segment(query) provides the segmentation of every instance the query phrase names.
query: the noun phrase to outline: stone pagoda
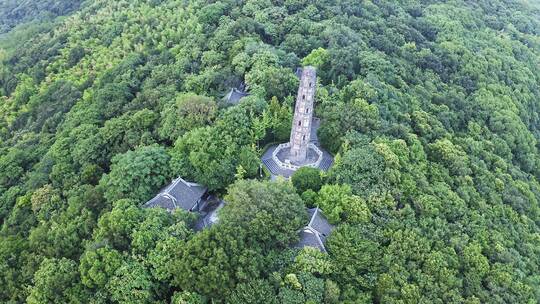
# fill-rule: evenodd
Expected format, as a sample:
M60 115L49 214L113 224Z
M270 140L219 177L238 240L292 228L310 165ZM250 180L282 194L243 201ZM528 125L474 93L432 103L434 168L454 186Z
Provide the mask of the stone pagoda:
M313 107L315 94L316 80L316 70L312 67L305 67L301 73L300 83L297 95L294 116L292 124L292 129L290 139L290 160L296 163L301 164L305 162L307 158L308 146L311 135L311 129L313 114Z
M280 175L288 178L299 168L305 166L314 167L322 170L326 170L333 164L333 157L319 146L318 140L316 135L319 124L319 120L313 117L316 86L316 71L314 67L308 66L298 70L297 74L300 79L300 83L297 95L291 133L289 142L270 147L265 153L262 158L263 163L274 177Z

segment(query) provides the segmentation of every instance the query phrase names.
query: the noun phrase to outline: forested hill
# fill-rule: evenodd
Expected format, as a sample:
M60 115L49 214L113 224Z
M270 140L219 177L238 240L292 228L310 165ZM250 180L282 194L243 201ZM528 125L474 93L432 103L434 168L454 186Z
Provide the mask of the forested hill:
M33 0L2 0L0 3L0 34L8 32L15 26L29 22L44 22L49 21L58 16L62 16L68 14L73 11L78 9L83 0L41 0L37 1Z
M40 15L34 8L60 15L76 10L69 16L55 22L50 30L16 30L9 32L0 44L0 296L1 303L327 303L539 303L540 295L540 11L534 1L489 0L465 1L403 0L398 1L320 0L89 0L79 7L80 1L7 1L0 1L0 33ZM325 148L335 154L335 164L328 173L300 170L289 183L260 181L259 158L267 144L288 141L296 85L295 68L304 64L317 66L316 116L323 120L318 137ZM139 207L177 175L202 184L227 200L218 224L196 234L192 214ZM337 228L326 241L327 255L313 249L290 249L306 219L305 207L319 206ZM220 100L229 89L246 83L251 94L234 107ZM16 7L27 7L29 12L18 12Z

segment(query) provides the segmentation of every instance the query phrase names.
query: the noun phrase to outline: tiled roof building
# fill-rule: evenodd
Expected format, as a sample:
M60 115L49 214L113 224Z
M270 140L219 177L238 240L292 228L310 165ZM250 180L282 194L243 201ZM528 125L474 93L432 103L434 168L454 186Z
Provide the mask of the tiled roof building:
M204 201L203 199L207 193L207 188L199 184L188 182L179 177L172 181L172 183L165 188L153 198L142 206L146 208L160 207L166 209L171 212L176 209L181 208L187 211L197 211L202 210Z

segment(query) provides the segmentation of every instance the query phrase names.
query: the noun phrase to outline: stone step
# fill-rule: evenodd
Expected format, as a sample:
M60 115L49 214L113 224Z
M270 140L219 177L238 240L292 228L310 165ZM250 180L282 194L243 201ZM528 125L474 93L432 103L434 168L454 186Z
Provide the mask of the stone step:
M332 156L324 155L322 160L319 166L320 169L326 171L332 166L333 162Z
M271 173L275 176L279 175L288 178L295 172L293 171L288 169L282 168L271 158L267 159L263 159L262 161L263 163Z
M264 155L261 159L262 162L268 161L273 159L272 158L271 156L267 157L264 157Z
M271 172L272 174L277 175L279 174L280 170L280 168L271 157L270 158L264 159L262 161Z

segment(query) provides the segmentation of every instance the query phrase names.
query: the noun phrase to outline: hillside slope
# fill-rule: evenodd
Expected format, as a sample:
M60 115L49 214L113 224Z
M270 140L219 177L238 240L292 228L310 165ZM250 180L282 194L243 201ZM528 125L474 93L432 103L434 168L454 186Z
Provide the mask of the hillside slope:
M43 0L39 1L23 0L4 0L0 2L0 34L8 32L16 26L28 22L40 22L50 20L56 17L65 15L77 10L82 2L82 0L71 0L67 1L63 0L51 0L47 1Z
M465 1L247 0L150 0L92 1L47 31L22 40L19 32L8 33L9 45L0 45L0 222L0 303L167 303L204 303L208 301L236 303L531 303L540 302L540 150L540 10L528 1L493 0ZM298 82L294 70L303 63L318 66L317 116L323 120L318 136L325 148L337 155L333 169L303 192L287 183L272 184L247 180L258 176L260 150L268 143L287 141L293 100ZM193 215L138 208L176 175L201 183L217 194L228 194L222 223L199 233L192 231ZM289 250L304 217L304 205L318 205L337 227L327 242L328 255L311 250ZM230 88L245 83L252 94L236 107L226 107L220 99ZM36 1L48 8L50 1Z

